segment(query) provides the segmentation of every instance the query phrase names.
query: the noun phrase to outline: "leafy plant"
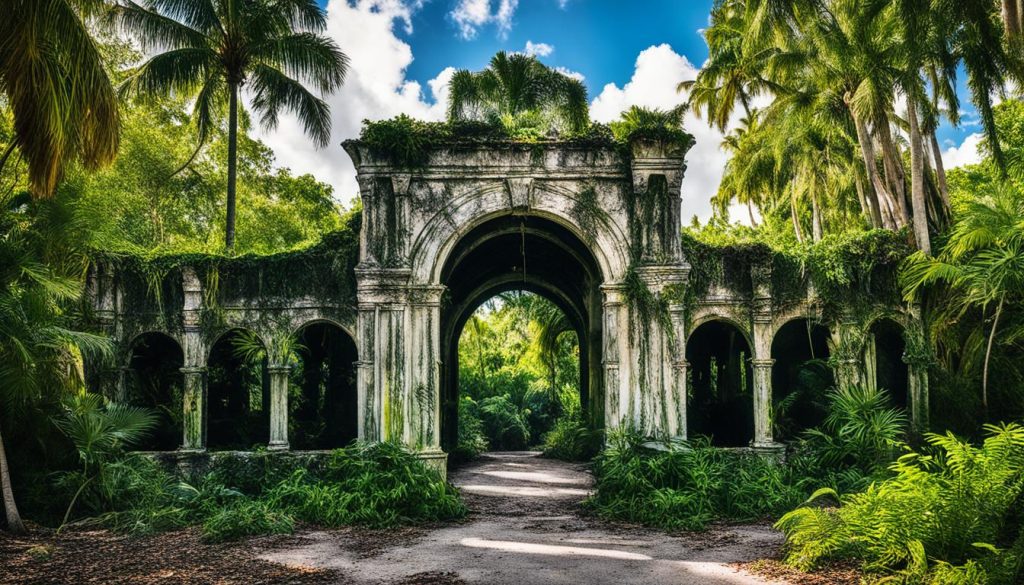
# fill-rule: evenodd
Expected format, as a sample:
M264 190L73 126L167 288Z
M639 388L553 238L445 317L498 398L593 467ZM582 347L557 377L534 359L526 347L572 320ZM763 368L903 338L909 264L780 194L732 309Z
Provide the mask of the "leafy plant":
M591 459L600 451L603 436L600 432L590 428L582 418L579 412L575 412L564 415L556 421L552 429L544 435L543 452L544 456L568 461L586 461Z
M1018 583L1024 563L1024 534L1021 530L1019 505L1024 483L1024 427L1013 424L1000 426L986 425L988 436L979 447L950 435L928 434L929 452L908 452L890 467L893 477L872 484L863 492L839 496L831 487L816 491L805 505L785 514L776 525L787 537L787 562L801 569L811 569L827 559L850 559L858 561L866 571L892 575L902 582L963 583ZM838 508L822 507L816 501L825 496L839 499Z
M142 441L157 424L157 416L151 410L111 403L105 404L102 396L83 392L70 397L65 403L65 412L53 422L73 443L78 454L81 469L65 473L60 477L63 484L77 487L65 513L63 524L66 524L78 499L91 484L97 487L89 496L93 509L99 508L110 501L111 495L103 489L107 484L104 477L109 471L110 465L123 455L127 447Z
M829 410L821 429L809 429L806 434L808 440L816 443L818 451L824 462L830 465L853 464L868 472L887 465L893 458L901 444L905 432L907 421L905 413L891 406L888 394L885 390L863 386L849 386L828 390Z

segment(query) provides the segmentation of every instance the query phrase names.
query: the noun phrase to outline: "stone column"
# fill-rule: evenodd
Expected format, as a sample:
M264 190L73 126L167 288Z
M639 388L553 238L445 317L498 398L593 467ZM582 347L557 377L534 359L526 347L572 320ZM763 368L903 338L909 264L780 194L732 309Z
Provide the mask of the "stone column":
M624 335L623 330L620 325L623 320L624 307L622 296L623 287L619 284L607 284L601 286L604 299L602 304L603 334L602 363L604 374L605 410L605 427L610 430L618 427L622 421L622 414L619 409L622 401L620 378L620 337ZM628 322L624 325L628 327Z
M270 428L268 450L289 450L288 431L288 377L291 367L286 365L269 365L267 369L269 377L270 391Z
M119 370L118 379L115 394L110 397L114 402L124 404L128 402L129 394L128 386L131 378L134 374L134 369L128 366L122 366Z
M754 448L773 449L781 446L774 441L771 423L772 393L771 382L774 359L753 358L751 362L753 369L754 434L752 445Z
M179 369L183 376L183 405L184 409L183 422L184 433L182 451L203 451L206 447L206 367L184 367Z

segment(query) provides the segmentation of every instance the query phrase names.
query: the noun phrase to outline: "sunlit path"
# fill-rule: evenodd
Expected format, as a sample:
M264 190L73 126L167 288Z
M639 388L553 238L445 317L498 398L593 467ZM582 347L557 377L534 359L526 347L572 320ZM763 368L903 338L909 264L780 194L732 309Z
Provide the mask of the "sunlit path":
M591 490L592 479L584 466L541 458L536 452L489 453L451 474L451 479L462 491L471 512L467 522L426 532L414 539L365 557L352 550L346 539L333 532L306 533L295 545L266 554L263 558L297 567L326 567L339 569L358 583L391 582L421 573L448 573L451 583L524 584L751 584L767 582L739 571L730 564L772 555L782 538L764 526L741 526L715 529L703 535L672 536L639 527L611 525L583 513L579 505Z

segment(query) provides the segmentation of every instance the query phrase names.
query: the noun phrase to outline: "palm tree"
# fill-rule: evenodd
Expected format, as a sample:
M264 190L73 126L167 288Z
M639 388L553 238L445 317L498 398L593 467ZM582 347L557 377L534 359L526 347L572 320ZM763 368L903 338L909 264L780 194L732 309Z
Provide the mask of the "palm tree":
M578 80L567 76L542 64L537 58L518 53L509 54L501 51L492 58L487 68L479 72L457 71L450 82L448 117L452 120L482 120L510 128L519 127L524 119L532 126L547 125L556 129L561 127L571 132L582 132L589 124L589 110L585 85Z
M6 234L0 241L0 423L19 421L36 404L66 388L80 386L76 352L88 357L106 356L110 347L106 339L73 330L64 307L77 300L82 291L81 275L84 269L82 249L74 244L81 241L78 223L67 221L68 214L59 198L31 204L28 212L11 213L8 208L20 202L5 201L0 213L0 232ZM17 533L25 530L14 499L3 435L0 429L0 482L8 529Z
M252 106L261 116L261 124L268 129L275 128L281 110L293 111L302 123L306 132L320 148L330 140L331 121L328 103L308 90L302 83L308 83L324 95L334 91L343 83L349 60L333 41L318 34L326 28L326 16L315 0L138 0L120 0L116 13L122 28L137 33L144 48L164 51L143 63L124 85L125 93L137 95L163 95L174 93L195 96L194 116L200 148L219 119L218 112L226 100L228 107L228 171L225 246L231 251L235 237L235 222L239 93L245 86L250 88Z
M901 271L901 280L906 298L911 301L926 287L939 283L945 284L953 291L936 322L952 324L970 310L980 310L984 313L994 305L982 370L982 406L988 411L988 370L993 347L1005 308L1019 305L1024 299L1024 195L1017 188L1007 183L995 187L989 186L975 197L962 203L956 211L957 221L952 225L946 244L935 258L919 253L908 258ZM1010 338L1019 338L1024 333L1024 329L1009 333Z
M0 155L0 170L17 148L27 162L29 183L33 194L42 198L52 194L68 162L77 159L87 168L95 169L112 162L118 149L119 123L116 96L96 45L86 24L107 9L105 0L0 0L0 8L5 16L0 21L0 87L13 113L15 136Z

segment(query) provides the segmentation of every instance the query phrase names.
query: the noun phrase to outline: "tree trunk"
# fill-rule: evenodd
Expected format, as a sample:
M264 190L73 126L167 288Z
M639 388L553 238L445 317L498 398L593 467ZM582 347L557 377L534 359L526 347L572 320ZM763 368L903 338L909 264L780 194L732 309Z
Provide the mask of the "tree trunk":
M1020 7L1017 0L1002 0L1002 12L1008 40L1014 40L1020 37L1021 33L1021 20Z
M891 130L887 121L883 121L879 126L877 134L882 151L883 167L890 186L889 193L894 203L894 208L898 215L899 228L910 223L910 215L907 208L906 183L906 178L901 159L892 137Z
M931 250L925 189L925 172L924 147L917 114L916 101L908 95L907 104L907 113L909 121L910 133L911 171L913 226L919 249L927 255L931 255Z
M229 101L228 171L226 220L225 237L225 248L229 252L233 249L235 238L236 199L237 161L238 92L238 83L231 83L229 90L230 94Z
M812 214L812 237L814 242L818 242L821 241L823 233L822 227L820 206L819 208L816 193L816 189L812 188L811 192Z
M982 402L984 414L984 420L988 422L988 395L987 390L989 366L992 349L1005 299L1005 293L1000 299L999 303L996 310L986 349L983 368Z
M10 532L17 534L23 534L28 531L22 521L15 501L10 478L10 473L3 441L2 431L0 431L0 487L2 487L2 492L3 504L6 515L7 527Z
M948 184L940 147L934 131L929 134L930 143L936 176L937 185L945 212L948 214L950 210L950 204L948 190Z
M792 187L790 187L790 198L791 216L797 241L801 243L805 240L801 229L796 205L795 196L792 191Z
M872 186L876 202L880 207L882 202L890 198L886 188L879 176L876 164L876 157L872 140L868 132L867 127L863 120L853 112L852 107L850 111L855 123L858 141L860 145L865 165L865 169L869 184ZM879 210L880 220L884 224L884 216ZM897 227L894 225L885 227Z
M751 227L758 227L758 223L755 218L753 210L753 206L750 200L748 200L747 205L748 215L751 222Z
M877 199L873 190L869 192L865 189L858 171L855 177L855 185L863 214L868 218L872 228L882 228L882 221Z

